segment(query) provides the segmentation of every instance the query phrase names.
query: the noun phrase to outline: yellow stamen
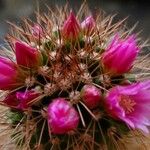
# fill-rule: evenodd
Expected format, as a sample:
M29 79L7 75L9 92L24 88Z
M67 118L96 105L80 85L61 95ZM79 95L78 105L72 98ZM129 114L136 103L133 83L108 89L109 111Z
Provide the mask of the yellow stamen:
M134 111L134 107L136 104L137 103L133 100L129 98L131 97L123 95L122 95L121 94L119 103L122 108L123 106L123 108L126 113L127 114L128 114Z

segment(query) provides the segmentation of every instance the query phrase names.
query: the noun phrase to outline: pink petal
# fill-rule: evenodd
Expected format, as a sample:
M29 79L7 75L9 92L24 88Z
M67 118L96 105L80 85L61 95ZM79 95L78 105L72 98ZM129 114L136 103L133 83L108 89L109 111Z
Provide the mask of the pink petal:
M40 55L37 49L33 48L25 43L20 41L17 41L15 44L15 48L16 54L17 64L22 66L30 68L37 67L39 64L41 60L40 59Z

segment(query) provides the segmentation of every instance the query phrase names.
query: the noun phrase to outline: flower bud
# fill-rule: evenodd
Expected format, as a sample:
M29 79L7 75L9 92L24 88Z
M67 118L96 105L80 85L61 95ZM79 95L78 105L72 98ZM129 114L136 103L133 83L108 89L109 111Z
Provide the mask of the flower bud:
M78 22L76 18L73 13L72 11L69 16L65 22L64 23L62 30L62 34L64 38L64 40L75 40L79 37L80 27Z
M103 52L102 58L101 60L104 67L104 71L113 75L120 75L129 71L132 67L134 61L139 51L139 48L136 43L135 37L133 35L123 40L120 40L118 36L119 35L116 35L104 53Z
M32 33L34 36L38 38L39 37L43 35L43 30L41 26L37 24L35 24L32 28Z
M49 106L48 107L48 122L51 128L52 133L59 134L63 134L75 129L76 128L77 128L79 121L79 116L77 112L74 107L70 105L68 101L67 101L63 98L56 98L58 99L54 99L52 103L51 102Z
M102 98L102 95L100 90L96 87L92 85L86 85L82 88L81 93L81 97L86 106L91 109L98 107Z
M0 71L1 69L0 74L0 90L10 90L18 86L19 84L18 80L17 82L18 74L17 68L16 66L14 62L13 62L9 59L5 57L1 57L0 55Z
M41 61L41 56L39 51L36 49L23 42L19 41L18 40L15 44L15 48L16 56L17 64L24 67L31 68L36 68L40 65L42 60Z
M17 92L9 95L5 98L3 102L10 107L22 110L26 109L31 106L31 101L38 97L40 94L41 93L36 93L35 91L31 90L23 92L21 91Z
M81 28L86 31L88 31L92 30L95 26L95 21L93 17L94 16L88 16L81 24Z

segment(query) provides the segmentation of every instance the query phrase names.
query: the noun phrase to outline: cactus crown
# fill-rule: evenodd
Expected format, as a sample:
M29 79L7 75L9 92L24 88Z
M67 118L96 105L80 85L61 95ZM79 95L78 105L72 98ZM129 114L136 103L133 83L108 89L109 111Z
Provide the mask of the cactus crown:
M26 149L74 149L112 149L121 148L120 139L130 130L126 124L120 120L112 117L105 108L105 96L110 89L116 85L120 85L129 84L136 81L135 77L132 78L128 72L120 74L114 74L102 63L103 55L106 51L115 35L116 32L123 38L127 38L131 31L126 29L124 23L125 19L119 22L112 22L114 16L103 16L102 12L98 15L93 17L87 8L83 4L76 15L66 7L59 8L54 11L48 8L48 13L43 15L36 13L37 22L33 22L28 19L24 20L23 28L10 23L13 29L11 34L6 37L10 47L4 50L3 56L10 58L16 66L19 76L16 81L16 86L12 89L8 88L3 97L2 105L8 106L10 109L7 113L8 120L13 130L11 135L12 141L15 141L17 146ZM140 43L137 47L143 47ZM87 20L85 16L90 16ZM16 42L20 43L19 47Z

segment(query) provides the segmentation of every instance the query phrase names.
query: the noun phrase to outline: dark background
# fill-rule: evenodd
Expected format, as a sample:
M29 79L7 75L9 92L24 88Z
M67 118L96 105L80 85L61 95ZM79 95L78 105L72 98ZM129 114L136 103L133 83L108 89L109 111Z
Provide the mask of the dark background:
M106 13L111 14L117 13L118 15L117 19L122 19L128 16L128 25L129 27L134 25L134 24L138 22L138 25L136 29L137 32L141 30L142 30L141 36L145 39L146 39L150 38L150 7L149 0L102 0L87 0L87 2L90 8L93 12L99 9L103 9ZM33 12L35 11L37 7L37 3L39 3L40 7L40 8L43 12L46 8L44 4L46 3L52 7L55 5L59 5L60 6L65 4L67 0L0 0L0 44L3 44L5 35L8 31L9 27L7 23L6 24L6 20L14 22L19 25L21 17L22 18L29 17L33 17ZM68 0L70 5L73 9L78 9L83 1L81 0Z

